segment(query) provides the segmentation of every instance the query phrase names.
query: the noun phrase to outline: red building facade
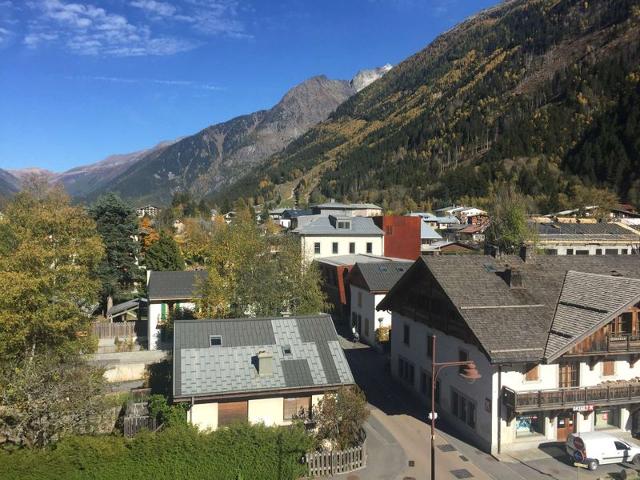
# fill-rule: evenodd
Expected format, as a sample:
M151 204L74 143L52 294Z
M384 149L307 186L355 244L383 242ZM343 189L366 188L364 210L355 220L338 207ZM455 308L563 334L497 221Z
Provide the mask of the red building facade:
M416 216L379 216L373 218L375 224L384 231L384 255L388 257L401 258L411 260L415 260L420 256L421 250L421 218Z

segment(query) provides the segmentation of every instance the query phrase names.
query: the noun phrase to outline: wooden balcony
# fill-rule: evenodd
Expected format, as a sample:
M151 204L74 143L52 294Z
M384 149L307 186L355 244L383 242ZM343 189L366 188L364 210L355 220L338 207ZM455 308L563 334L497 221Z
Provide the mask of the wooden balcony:
M560 409L584 406L608 405L640 402L640 382L611 382L613 383L587 387L575 387L521 392L517 392L507 387L503 388L502 398L506 406L511 408L516 412Z
M624 334L610 334L595 338L591 338L581 343L574 348L567 352L564 356L580 356L596 354L597 355L602 355L626 353L640 353L640 335Z

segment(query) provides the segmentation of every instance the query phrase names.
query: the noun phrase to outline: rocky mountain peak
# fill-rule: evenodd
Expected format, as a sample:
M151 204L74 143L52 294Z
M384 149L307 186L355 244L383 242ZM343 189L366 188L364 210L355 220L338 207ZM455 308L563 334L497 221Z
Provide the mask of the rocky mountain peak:
M351 87L355 89L357 93L375 81L380 78L392 69L392 65L386 64L383 66L372 69L368 69L360 70L353 78L350 82Z

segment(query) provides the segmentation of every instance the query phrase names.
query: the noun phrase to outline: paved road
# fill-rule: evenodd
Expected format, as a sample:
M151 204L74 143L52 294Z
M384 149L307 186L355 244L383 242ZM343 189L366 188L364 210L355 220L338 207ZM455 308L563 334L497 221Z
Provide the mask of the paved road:
M384 436L386 441L381 444L369 432L368 439L369 460L367 469L347 475L348 480L362 479L391 480L428 479L430 466L429 449L429 428L426 418L426 408L390 376L384 357L368 347L341 339L342 343L356 381L365 392L370 405L371 413L369 424L375 426L375 432ZM630 466L614 465L601 466L595 473L567 464L561 445L503 455L500 461L465 442L458 431L443 420L439 420L436 445L448 451L436 450L436 475L438 480L465 478L504 480L561 480L622 479L620 472L625 469L630 479L634 471ZM409 466L409 460L414 460L414 467Z
M345 352L358 385L365 391L371 410L370 424L379 426L378 431L384 430L397 442L404 454L401 462L396 455L392 458L394 471L383 476L377 470L376 463L383 463L387 468L391 465L390 461L376 462L378 455L390 456L388 451L378 449L376 445L369 444L369 466L366 471L356 472L360 479L378 478L388 480L425 479L429 476L430 464L429 428L426 421L426 409L422 406L393 380L385 364L384 357L369 348L356 347L348 342L342 342L346 348ZM481 470L468 455L451 442L451 437L443 432L439 432L436 438L436 470L438 479L474 478L483 480L494 478ZM492 463L499 463L490 457L472 448L473 456L486 456Z

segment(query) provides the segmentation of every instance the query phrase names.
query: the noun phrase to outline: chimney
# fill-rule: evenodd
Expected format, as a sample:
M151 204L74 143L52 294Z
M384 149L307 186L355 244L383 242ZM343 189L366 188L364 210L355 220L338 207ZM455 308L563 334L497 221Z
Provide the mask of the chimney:
M264 351L259 351L257 355L258 373L261 376L271 375L273 372L273 357L271 353Z
M535 249L534 245L530 245L524 244L520 246L519 254L520 258L526 263L530 263L534 261L535 257Z
M520 289L524 288L524 281L522 276L522 272L518 269L508 265L504 272L504 279L511 289Z
M485 255L489 255L495 258L500 258L501 254L499 246L486 243L485 244L484 251Z

